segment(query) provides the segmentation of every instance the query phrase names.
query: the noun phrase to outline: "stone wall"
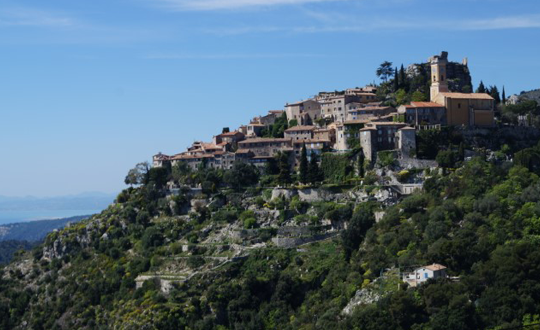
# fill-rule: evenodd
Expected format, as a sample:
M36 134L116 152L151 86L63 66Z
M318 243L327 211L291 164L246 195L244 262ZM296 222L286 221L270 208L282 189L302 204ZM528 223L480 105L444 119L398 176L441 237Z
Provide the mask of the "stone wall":
M418 168L416 169L427 168L434 168L438 166L437 162L433 160L425 160L413 158L400 158L402 159L398 159L399 165L402 168L407 169Z
M512 126L507 126L509 127L478 129L472 129L462 130L461 132L467 144L472 145L477 147L481 147L493 150L499 150L503 144L507 144L512 145L519 149L535 146L540 138L540 130L534 127Z
M285 248L293 248L305 244L326 239L337 235L339 233L337 232L330 233L317 235L302 237L276 237L272 238L272 242L278 247Z

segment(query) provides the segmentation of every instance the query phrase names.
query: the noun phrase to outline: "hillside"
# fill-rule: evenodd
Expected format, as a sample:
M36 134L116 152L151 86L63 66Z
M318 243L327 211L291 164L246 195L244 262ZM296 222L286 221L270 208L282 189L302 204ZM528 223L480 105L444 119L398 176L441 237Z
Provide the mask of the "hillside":
M184 175L174 175L158 168L150 170L143 186L122 192L114 204L100 214L47 236L42 248L20 256L2 271L0 283L0 326L4 329L40 328L207 329L471 329L519 326L537 320L540 307L540 226L540 180L537 174L518 164L537 149L530 148L516 154L516 165L494 157L489 161L480 158L458 163L455 170L419 171L426 179L423 191L394 200L379 183L384 176L393 175L389 167L375 169L355 184L319 185L271 189L258 187L258 182L269 179L246 180L246 167L237 172L204 170ZM400 274L417 266L433 263L446 265L451 278L443 278L412 289L400 281ZM187 187L171 195L164 184L169 179L174 181L215 182L204 194L193 195ZM231 174L246 185L232 188L226 179ZM357 174L350 173L346 180L355 179Z
M540 89L535 89L537 90L533 90L526 92L524 92L520 93L519 98L522 101L530 100L531 101L536 101L539 105L540 103Z
M78 216L61 219L35 221L25 222L3 225L0 226L0 241L14 240L17 241L27 241L32 242L41 241L46 235L54 230L63 228L65 226L69 223L75 223L89 217L89 215L81 215L83 216Z

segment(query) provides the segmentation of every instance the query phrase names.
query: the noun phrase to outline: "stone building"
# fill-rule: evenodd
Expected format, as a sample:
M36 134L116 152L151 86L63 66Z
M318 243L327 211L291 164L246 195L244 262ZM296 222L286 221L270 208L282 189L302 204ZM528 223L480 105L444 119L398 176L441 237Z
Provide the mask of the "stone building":
M360 143L366 159L373 160L376 158L376 153L380 151L391 150L399 150L403 156L410 156L416 154L416 143L415 130L404 123L394 122L371 122L359 131Z
M252 138L239 142L238 145L239 150L248 150L254 153L255 156L273 156L281 151L292 151L292 140L284 138Z
M349 141L354 140L358 140L360 136L360 129L365 128L363 127L371 121L369 120L346 120L348 121L334 123L329 126L335 130L335 138L334 149L341 151L345 151L349 150L353 148L353 146L349 145Z
M206 166L210 161L211 158L213 162L214 155L206 154L195 155L183 154L178 154L180 155L176 155L171 158L172 164L173 166L177 164L179 162L183 162L187 164L190 168L190 169L195 171L196 170L202 166Z
M167 163L171 161L171 157L160 152L159 153L153 156L153 167L161 167L165 165Z
M431 279L443 278L447 278L448 276L446 271L447 267L439 264L434 264L421 267L417 268L412 272L408 272L403 274L403 281L411 286L411 287L415 287Z
M376 95L371 93L358 93L360 94L348 95L345 94L341 95L331 96L327 98L323 99L319 101L321 105L321 113L324 118L328 118L334 121L339 122L344 122L347 118L347 106L351 103L356 103L365 104L376 101Z
M494 99L490 95L483 93L454 93L449 91L447 76L448 52L442 52L441 55L437 55L430 58L431 68L431 79L430 96L431 102L438 103L446 108L447 122L448 125L478 126L493 126L495 105Z
M335 143L336 138L335 129L327 128L318 128L320 129L315 129L313 133L313 139L318 140L326 140L330 141L331 146Z
M401 157L406 158L415 157L417 149L416 140L416 132L415 128L411 127L403 127L397 131L396 135L397 149L400 153Z
M379 117L387 115L395 112L396 110L395 108L388 106L381 106L380 103L376 103L364 104L355 102L347 105L347 120L365 120L369 119L373 117Z
M263 124L256 122L251 122L250 124L246 125L246 137L252 138L255 137L260 137L263 130L266 126Z
M312 99L308 99L300 102L285 105L285 110L288 121L297 120L299 125L312 125L315 121L321 117L321 105L316 100Z
M261 116L256 117L251 120L252 123L256 123L261 124L265 126L269 126L274 124L277 119L282 116L285 111L283 110L270 110L267 115Z
M301 151L304 146L306 147L306 151L308 160L311 160L312 155L315 154L317 155L319 160L321 160L321 156L324 151L330 148L330 140L321 140L309 139L307 140L293 140L293 144L295 159L295 165L298 166L301 158Z
M398 113L404 116L405 122L418 128L421 125L446 125L447 123L446 108L438 103L432 102L412 102L408 105L401 105L398 109Z
M298 125L300 126L295 126L285 130L284 135L285 138L289 138L293 140L303 140L312 139L316 128L315 126L310 126Z
M213 141L215 145L220 145L222 146L227 145L232 147L236 147L237 143L245 139L245 135L242 133L238 131L232 131L234 132L229 132L220 134L214 137Z

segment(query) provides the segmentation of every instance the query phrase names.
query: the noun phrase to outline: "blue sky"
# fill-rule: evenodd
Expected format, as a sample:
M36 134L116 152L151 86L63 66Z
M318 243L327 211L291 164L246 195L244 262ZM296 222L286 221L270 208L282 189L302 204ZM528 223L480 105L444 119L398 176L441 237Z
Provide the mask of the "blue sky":
M83 1L61 0L0 0L0 195L19 196L25 195L52 196L92 191L116 192L124 188L123 179L129 168L159 151L170 153L180 152L194 140L208 140L224 126L233 128L270 109L282 109L284 104L316 94L319 90L332 90L365 85L375 80L375 68L386 59L398 65L423 61L445 49L456 62L467 56L475 85L482 79L488 85L505 86L508 94L540 87L540 0L370 0L101 0Z

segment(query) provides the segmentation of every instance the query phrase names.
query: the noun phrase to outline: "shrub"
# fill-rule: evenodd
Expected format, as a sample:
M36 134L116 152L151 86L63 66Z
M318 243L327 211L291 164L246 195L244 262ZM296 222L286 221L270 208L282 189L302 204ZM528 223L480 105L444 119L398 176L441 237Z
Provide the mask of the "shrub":
M255 228L257 223L255 218L251 217L250 218L246 218L243 222L245 230L246 229L250 229Z

